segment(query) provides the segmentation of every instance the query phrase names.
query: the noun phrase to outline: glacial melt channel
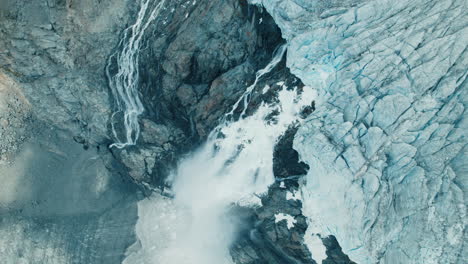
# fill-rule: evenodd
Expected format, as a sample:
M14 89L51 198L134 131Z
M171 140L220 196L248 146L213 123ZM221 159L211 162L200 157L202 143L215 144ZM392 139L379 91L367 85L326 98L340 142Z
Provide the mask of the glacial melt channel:
M160 13L166 1L162 0L152 7L152 0L141 0L141 5L135 23L131 26L124 30L122 38L118 46L119 51L110 56L106 69L106 73L115 102L117 109L112 116L111 124L112 128L112 132L116 140L111 146L122 148L128 145L135 145L140 133L140 127L138 122L138 118L144 111L144 107L139 97L138 87L139 83L139 53L144 34L146 30L151 23ZM125 130L124 139L122 140L115 126L114 118L120 114L123 114L123 121ZM111 67L114 62L117 66L117 73L111 72Z
M265 193L274 180L272 168L273 156L273 149L278 139L292 123L301 122L298 116L303 108L310 105L316 96L314 90L306 85L301 92L283 85L277 96L277 102L270 104L263 103L253 115L246 117L242 115L237 121L229 121L233 111L227 114L225 119L209 136L206 143L189 157L181 161L173 177L174 200L156 195L139 203L139 218L136 228L139 242L129 249L129 254L124 264L142 263L215 264L232 262L229 252L229 247L236 232L236 220L227 214L232 205L253 206L260 204L259 195ZM286 50L286 45L282 45L276 52L271 62L263 69L258 72L254 84L248 88L233 108L237 108L241 102L248 103L248 98L259 78L273 69L280 61ZM244 112L247 107L247 104L243 104Z

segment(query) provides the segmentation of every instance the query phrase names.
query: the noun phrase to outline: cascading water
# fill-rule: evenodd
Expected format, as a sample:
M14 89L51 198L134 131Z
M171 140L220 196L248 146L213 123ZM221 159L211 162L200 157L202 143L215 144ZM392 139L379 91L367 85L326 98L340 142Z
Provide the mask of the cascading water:
M135 23L131 26L124 30L122 39L119 44L119 51L110 56L106 69L106 73L113 96L115 99L117 109L112 116L111 127L112 125L112 132L117 142L111 145L118 148L122 148L128 145L135 145L140 133L140 127L138 121L138 117L143 113L144 109L143 105L139 97L138 87L139 83L139 73L138 69L139 61L139 53L144 34L149 25L160 13L166 0L162 0L156 4L151 4L152 0L141 0L141 5ZM125 131L124 140L120 139L113 120L118 113L123 113L123 120ZM111 73L111 67L114 62L117 66L116 73Z
M245 113L247 109L251 98L251 94L261 77L270 72L281 60L283 56L286 51L287 47L286 45L281 45L275 52L274 56L272 60L265 68L260 70L256 73L256 77L254 83L248 87L247 88L246 90L238 100L233 106L232 109L226 116L229 117L233 115L235 110L236 110L241 102L243 103L243 110L241 114L240 115L241 118L245 116Z
M249 87L220 125L210 134L205 144L188 158L182 160L173 178L174 200L156 195L139 203L139 218L136 229L140 244L140 249L130 249L125 264L146 263L209 264L232 263L229 252L229 247L234 238L236 228L235 219L227 213L232 205L253 206L260 204L259 195L263 194L274 181L273 168L273 149L278 139L290 125L300 122L299 114L303 108L311 104L315 97L315 91L309 87L303 87L302 91L282 85L275 102L270 104L262 103L253 115L245 117L244 113L249 101L248 97L261 77L272 70L281 60L286 50L285 44L279 48L271 62L263 69L258 72L254 84ZM230 117L243 99L243 112L237 121L228 121Z

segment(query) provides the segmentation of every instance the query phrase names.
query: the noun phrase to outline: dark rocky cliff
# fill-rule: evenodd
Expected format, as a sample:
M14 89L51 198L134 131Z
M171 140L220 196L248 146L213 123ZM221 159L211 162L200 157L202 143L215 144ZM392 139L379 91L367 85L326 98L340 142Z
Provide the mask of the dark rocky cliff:
M171 16L158 18L149 29L147 48L141 51L141 86L142 98L147 109L143 117L142 136L137 148L116 152L122 159L130 171L130 175L138 182L142 181L158 186L164 186L164 178L172 167L180 154L188 151L201 142L218 123L223 114L228 111L243 92L246 86L253 81L256 71L267 64L274 50L283 42L279 29L268 14L259 8L247 5L245 1L198 1L196 5L190 5L185 8L169 5L168 10L175 9ZM144 167L144 159L152 161Z

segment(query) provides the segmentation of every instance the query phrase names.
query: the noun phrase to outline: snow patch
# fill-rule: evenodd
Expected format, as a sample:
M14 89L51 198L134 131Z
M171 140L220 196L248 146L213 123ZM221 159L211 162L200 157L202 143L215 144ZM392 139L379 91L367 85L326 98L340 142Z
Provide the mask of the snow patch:
M323 243L320 237L316 234L306 234L304 238L304 240L308 248L312 255L312 258L318 263L316 264L321 264L323 260L327 258L326 252L326 248Z
M292 191L294 192L287 191L286 195L286 199L289 200L296 200L301 201L302 199L301 195L299 191Z
M295 223L297 223L297 220L294 219L294 217L288 214L280 213L276 214L275 215L275 223L278 223L282 221L286 221L287 223L287 228L289 229L293 228Z

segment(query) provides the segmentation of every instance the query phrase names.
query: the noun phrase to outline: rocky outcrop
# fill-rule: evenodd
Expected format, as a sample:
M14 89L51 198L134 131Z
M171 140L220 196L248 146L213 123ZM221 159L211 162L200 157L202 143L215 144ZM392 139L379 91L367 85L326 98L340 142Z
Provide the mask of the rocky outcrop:
M327 257L321 262L324 264L345 264L349 263L351 264L355 264L355 262L351 261L348 256L343 253L341 247L336 239L333 235L329 236L321 239L326 249L326 253Z
M113 149L114 155L123 161L133 178L138 182L143 182L162 188L166 185L166 176L174 169L179 157L199 144L219 122L225 113L229 111L248 85L253 82L256 71L265 66L271 58L274 50L282 43L280 32L270 16L260 8L247 5L244 1L203 1L197 3L178 5L176 1L168 3L165 10L160 17L156 18L148 30L148 43L140 54L140 67L142 100L147 110L142 117L142 131L137 147L128 148L123 151Z
M269 188L269 192L262 199L262 207L254 210L251 221L251 227L246 233L240 233L239 238L230 250L235 263L245 264L264 263L315 263L312 259L309 251L304 244L303 236L307 228L306 219L301 212L301 201L289 197L293 192L296 193L298 186L296 180L285 180L277 182Z
M275 147L273 155L273 172L276 178L285 178L297 176L301 176L307 174L309 166L303 162L299 162L299 156L296 150L293 149L293 143L294 137L297 132L298 127L292 127L286 131Z
M260 8L250 6L244 1L229 0L231 1L199 1L187 12L187 16L177 16L165 27L158 28L158 32L165 32L158 41L153 42L149 49L141 55L149 62L142 65L147 86L152 84L145 93L146 104L156 113L155 117L164 120L175 120L189 136L204 138L216 125L218 120L235 102L239 98L247 84L252 83L255 72L266 64L272 56L273 51L282 41L280 32L269 15Z
M126 0L86 1L32 1L22 2L6 0L2 1L3 5L0 21L0 30L3 37L0 41L0 70L15 79L23 93L33 106L34 115L47 122L95 144L109 138L107 131L108 119L111 113L107 83L104 73L107 58L118 41L120 33L128 21L135 7L135 3L129 4Z
M261 200L262 206L250 211L248 221L244 221L248 227L241 233L231 249L231 253L235 263L245 264L256 263L313 263L310 253L304 244L303 237L307 227L305 218L301 213L302 205L300 198L296 198L293 194L298 193L298 180L307 173L308 166L298 161L298 154L292 147L294 136L298 128L294 125L279 139L273 154L273 170L276 180ZM246 113L252 113L257 105L263 102L271 102L276 99L276 92L283 87L296 87L301 90L303 85L285 66L284 59L276 69L257 85L258 89L254 90L252 103L253 109L249 109ZM269 87L269 92L264 94L262 92L263 87ZM274 122L274 116L271 116L272 122Z

